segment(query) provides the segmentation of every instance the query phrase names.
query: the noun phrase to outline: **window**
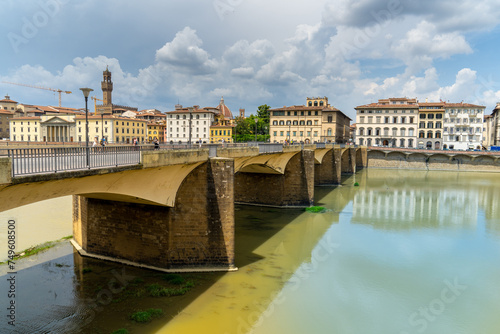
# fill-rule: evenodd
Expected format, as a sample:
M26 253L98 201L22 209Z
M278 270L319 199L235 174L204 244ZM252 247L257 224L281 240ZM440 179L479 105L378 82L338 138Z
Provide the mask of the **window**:
M420 122L419 124L419 128L425 128L425 122Z
M273 121L273 125L278 125L278 121L274 120L276 121Z
M419 138L425 138L425 133L422 131L420 131L419 134Z
M433 122L428 122L427 124L427 128L433 128Z
M376 136L380 136L380 128L376 128L375 130L375 134Z
M274 135L276 138L277 134L277 131L274 131L273 133L273 137Z
M385 117L384 119L384 123L389 123L389 117Z
M284 136L284 131L280 131L280 136Z
M442 123L440 122L436 122L435 124L436 126L434 127L438 128L441 128L442 127Z
M427 138L433 138L433 134L430 130L428 133L427 131Z
M364 135L364 128L359 128L359 135L362 136Z
M419 115L420 119L425 119L426 118L426 114L423 113Z
M327 118L327 122L330 123L332 123L333 119L333 118L330 114Z
M381 117L380 116L376 116L376 123L381 123Z
M400 131L401 136L405 136L406 134L405 135L406 130L405 132L406 129L405 128L401 128Z
M384 135L387 136L389 135L389 128L384 128Z
M310 120L308 120L306 124L308 125L312 125L312 121Z
M401 123L405 123L406 121L406 117L401 117Z
M428 114L427 117L429 119L434 119L434 114Z
M373 123L373 116L368 116L368 123L371 123L369 124Z
M393 123L397 123L398 118L399 117L395 116L393 118Z
M409 119L409 123L414 123L414 117L410 117Z
M298 121L294 120L296 121L293 121L293 125L296 126L298 125Z

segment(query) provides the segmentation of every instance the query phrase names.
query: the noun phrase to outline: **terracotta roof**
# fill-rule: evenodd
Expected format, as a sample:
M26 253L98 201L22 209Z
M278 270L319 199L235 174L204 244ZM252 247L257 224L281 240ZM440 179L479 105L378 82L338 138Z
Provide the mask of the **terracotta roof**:
M164 114L171 114L184 113L188 113L190 112L188 108L181 108L183 109L179 109L172 111L167 112ZM192 112L195 113L214 113L213 111L203 108L201 109L193 109Z
M42 118L39 116L25 116L21 117L14 117L10 119L11 121L14 120L39 120Z
M269 109L269 111L340 111L340 110L334 107L314 106L294 105L294 106L285 107L279 108Z
M0 114L13 115L14 115L14 113L6 110L0 109Z
M376 103L372 103L370 104L357 106L353 109L367 109L372 108L391 109L418 109L418 104L386 104L388 105Z
M427 107L434 106L442 107L446 104L443 102L418 102L418 105L422 107L424 107L429 106Z
M15 101L8 99L2 99L1 101L0 99L0 104L1 102L8 103L13 103L17 104L17 101Z
M233 119L233 116L229 108L225 105L223 97L222 96L219 105L216 107L223 116L228 119Z
M460 107L477 108L485 108L485 106L478 105L466 103L446 103L445 101L445 106L446 108L455 107Z

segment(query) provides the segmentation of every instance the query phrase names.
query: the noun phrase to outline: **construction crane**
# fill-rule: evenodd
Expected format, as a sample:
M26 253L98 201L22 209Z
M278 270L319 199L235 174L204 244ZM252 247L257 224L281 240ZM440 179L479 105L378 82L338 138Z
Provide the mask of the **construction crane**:
M90 98L94 100L94 112L96 116L97 114L97 100L101 101L102 103L103 101L103 100L93 96Z
M59 94L59 107L61 107L61 93L71 94L73 92L69 91L65 91L60 89L49 88L47 87L37 86L25 84L17 83L2 81L2 83L10 84L28 87L40 89L47 90L51 91L56 92Z

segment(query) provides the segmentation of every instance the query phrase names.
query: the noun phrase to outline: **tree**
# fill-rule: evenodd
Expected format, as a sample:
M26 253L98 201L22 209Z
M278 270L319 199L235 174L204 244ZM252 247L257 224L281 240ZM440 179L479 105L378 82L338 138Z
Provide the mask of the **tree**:
M263 121L264 125L269 125L270 120L270 116L269 112L270 106L269 106L266 104L259 106L257 110L257 114L259 118L259 119Z

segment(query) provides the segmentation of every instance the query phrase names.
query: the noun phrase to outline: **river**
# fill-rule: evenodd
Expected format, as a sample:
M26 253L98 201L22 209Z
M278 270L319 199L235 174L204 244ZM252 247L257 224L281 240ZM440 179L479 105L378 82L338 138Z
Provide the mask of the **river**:
M298 210L236 206L236 258L237 272L221 274L198 274L185 277L195 282L195 287L183 296L155 298L141 295L142 287L162 280L158 273L80 257L67 242L51 250L20 262L17 276L19 281L17 333L110 333L122 327L132 333L262 333L406 334L415 333L458 334L499 333L500 286L497 282L500 275L500 175L493 173L463 173L368 169L344 179L340 187L315 187L315 203L326 208L324 213L310 213ZM71 198L63 198L2 213L0 219L16 218L20 229L19 242L26 246L71 234ZM151 308L162 308L164 314L146 324L139 324L129 319L133 310ZM4 265L0 270L0 307L6 310L6 269ZM129 277L125 294L111 287L121 277ZM43 226L51 219L53 234L34 226ZM1 319L0 333L12 329ZM93 307L91 301L97 301L98 307Z

